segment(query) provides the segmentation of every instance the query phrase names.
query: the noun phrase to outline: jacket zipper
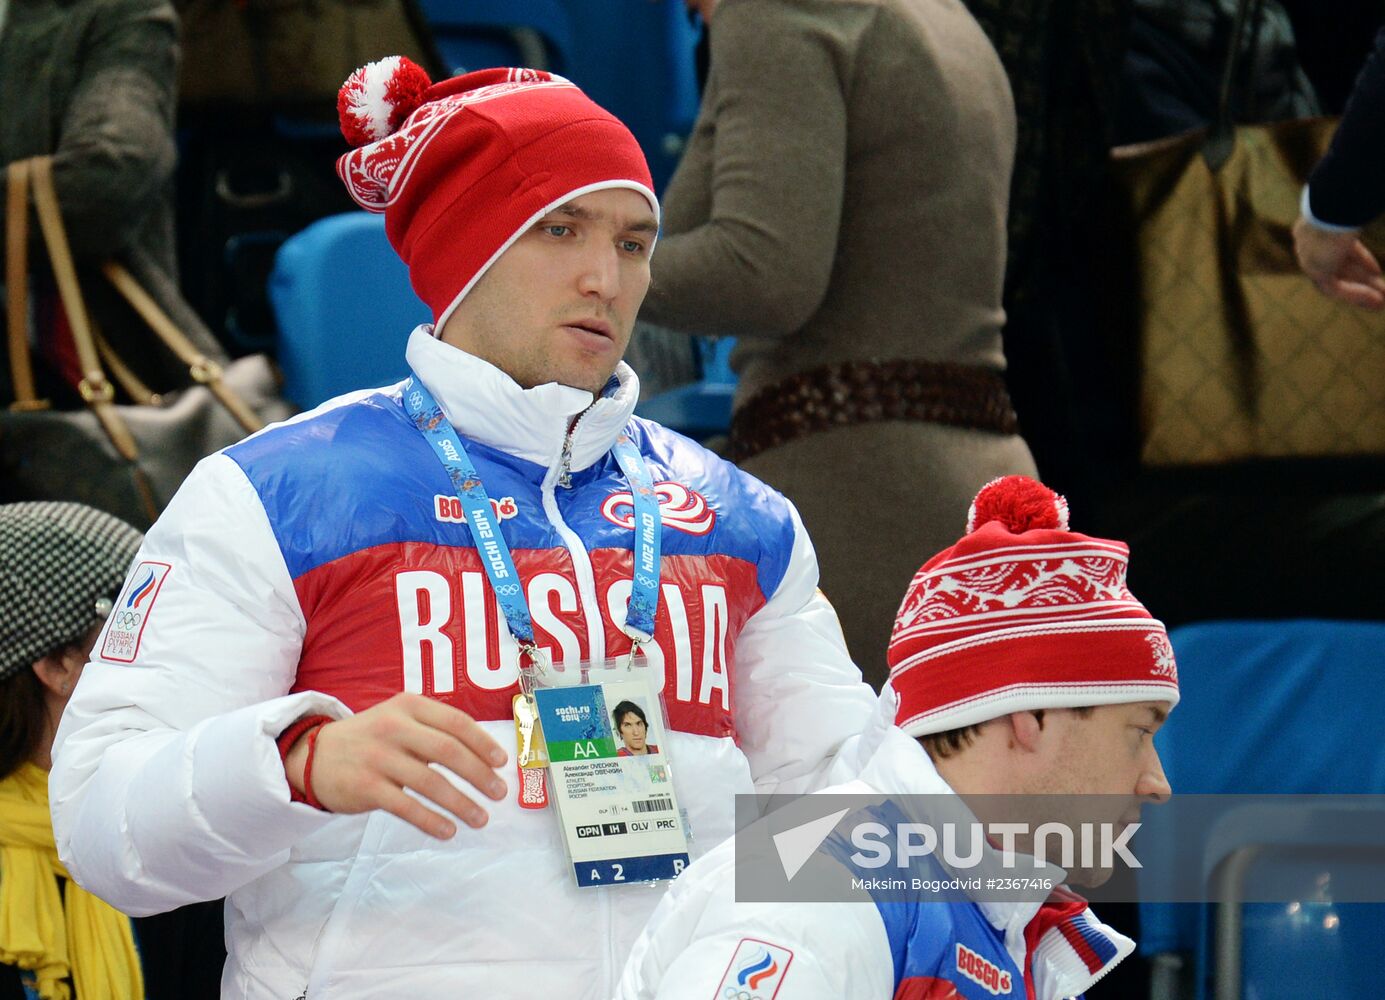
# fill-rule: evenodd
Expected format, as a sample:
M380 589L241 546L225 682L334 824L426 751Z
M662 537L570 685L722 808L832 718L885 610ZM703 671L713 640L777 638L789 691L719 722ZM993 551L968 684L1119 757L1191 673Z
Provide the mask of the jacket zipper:
M585 544L564 521L558 509L554 487L571 489L572 482L571 467L574 436L579 424L591 407L572 418L565 435L556 467L551 467L541 488L542 503L546 516L562 540L569 553L578 587L579 601L587 627L589 661L595 663L605 659L604 621L596 590L594 574Z
M571 468L573 441L576 429L580 421L592 407L588 407L574 417L568 429L562 445L560 457L560 472L556 485L565 489L571 489Z

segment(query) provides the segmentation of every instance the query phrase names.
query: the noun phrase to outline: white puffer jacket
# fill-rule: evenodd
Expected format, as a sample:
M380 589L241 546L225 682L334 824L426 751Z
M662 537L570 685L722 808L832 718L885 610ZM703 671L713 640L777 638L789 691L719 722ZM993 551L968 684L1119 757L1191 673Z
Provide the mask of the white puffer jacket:
M697 861L673 885L633 949L615 1000L952 1000L1005 997L1056 1000L1081 995L1135 949L1133 941L1098 920L1081 898L1060 886L1046 902L979 898L944 901L921 890L911 902L903 891L873 893L862 887L854 899L831 902L750 902L736 899L736 864L781 864L772 837L799 822L786 807L739 832L747 846L740 857L733 837ZM898 701L887 684L870 724L841 756L836 777L857 776L820 792L884 804L888 797L946 797L945 813L955 822L975 821L918 743L893 725ZM820 848L805 865L835 870L833 881L819 884L839 886L842 875L866 875L868 869L846 865L830 846ZM1012 874L989 848L977 868L955 873L937 867L940 877ZM1040 864L1032 870L1061 882L1063 870ZM902 874L892 867L880 874Z
M663 894L662 886L577 890L551 813L519 808L511 763L509 799L491 808L489 825L436 842L386 813L337 817L291 802L274 738L304 713L345 716L408 689L468 710L504 746L512 746L517 650L497 613L468 531L437 498L451 495L445 473L400 406L398 386L351 394L201 462L149 535L60 726L51 793L59 853L78 882L133 915L226 895L228 958L222 995L253 998L526 997L578 1000L610 996L627 953ZM630 648L621 631L632 561L628 487L608 449L625 429L645 455L664 508L662 596L650 667L663 666L676 788L691 820L694 858L732 833L735 793L819 785L841 742L861 729L874 700L846 653L834 613L817 589L816 558L794 510L781 496L682 437L631 416L639 383L624 365L602 398L557 384L522 390L498 369L435 340L422 327L411 336L406 356L456 426L494 501L508 500L501 521L529 597L539 641L560 663L619 656ZM560 485L569 433L571 487Z

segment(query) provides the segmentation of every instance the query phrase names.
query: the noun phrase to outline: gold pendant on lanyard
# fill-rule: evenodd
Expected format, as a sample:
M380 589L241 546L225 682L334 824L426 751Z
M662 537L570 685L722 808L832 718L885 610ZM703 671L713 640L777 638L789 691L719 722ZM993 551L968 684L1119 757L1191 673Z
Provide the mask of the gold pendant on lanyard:
M527 642L520 645L520 691L513 699L513 710L516 728L517 750L517 761L521 769L540 769L548 766L549 760L534 696L534 678L535 666L541 663L542 653L534 643Z

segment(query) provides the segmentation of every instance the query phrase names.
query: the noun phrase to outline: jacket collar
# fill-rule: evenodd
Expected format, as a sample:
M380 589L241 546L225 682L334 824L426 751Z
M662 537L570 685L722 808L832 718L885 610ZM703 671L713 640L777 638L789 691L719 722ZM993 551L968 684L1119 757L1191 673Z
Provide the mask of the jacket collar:
M1065 871L1049 865L1053 884L1059 887L1045 902L972 899L989 923L1004 935L1007 951L1018 967L1032 975L1037 1000L1079 996L1134 950L1135 942L1099 921L1082 898L1061 885ZM876 712L853 748L860 771L857 780L891 795L955 795L920 744L893 725L898 703L897 695L887 683L879 699ZM995 868L995 875L1014 874L1014 870L1001 868L999 853L986 846L980 869ZM955 820L972 823L976 819L958 798ZM979 873L973 869L958 876L974 876Z
M558 462L571 420L582 415L573 435L570 467L573 472L589 467L608 452L632 416L639 394L638 376L622 361L605 392L598 398L588 391L552 382L524 390L508 374L492 364L434 338L432 324L422 324L411 333L406 349L406 361L434 396L460 436L551 469Z

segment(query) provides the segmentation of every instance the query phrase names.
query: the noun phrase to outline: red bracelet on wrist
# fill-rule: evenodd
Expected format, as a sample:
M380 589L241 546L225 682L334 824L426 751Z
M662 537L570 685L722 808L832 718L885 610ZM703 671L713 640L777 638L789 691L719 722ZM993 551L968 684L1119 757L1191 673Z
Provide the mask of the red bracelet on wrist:
M304 797L307 804L321 811L328 811L317 798L313 791L311 779L311 771L314 759L317 739L323 727L326 723L322 723L311 730L307 736L307 752L305 760L303 773Z
M305 789L309 787L308 772L311 762L317 731L321 726L335 720L325 715L309 715L295 721L277 738L276 743L282 760L286 761L288 755L294 746L305 733L310 733L309 755L305 765L304 778ZM310 791L306 794L298 792L290 783L291 801L307 803L317 808L322 808Z

